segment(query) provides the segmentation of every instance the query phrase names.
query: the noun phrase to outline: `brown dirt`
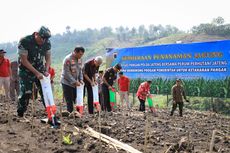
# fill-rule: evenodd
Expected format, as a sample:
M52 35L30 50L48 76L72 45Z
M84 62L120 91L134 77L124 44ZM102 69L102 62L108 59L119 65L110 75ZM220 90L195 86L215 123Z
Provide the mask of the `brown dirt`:
M217 130L218 131L215 137L213 150L214 152L229 153L230 151L230 121L229 117L225 117L220 115L208 112L200 112L189 110L185 110L183 118L178 116L178 112L172 117L169 116L169 110L164 109L158 110L158 117L154 117L152 113L142 113L133 108L133 111L129 114L125 111L118 111L115 113L102 113L101 117L102 133L129 145L142 152L146 149L146 153L161 153L166 151L170 146L169 153L178 152L190 152L201 153L208 152L213 130ZM40 103L35 103L36 110L34 120L34 128L32 131L32 122L28 122L16 116L16 102L10 102L10 109L9 114L6 105L7 101L1 100L0 105L0 153L73 153L77 152L88 153L113 153L117 152L115 148L111 145L103 143L96 139L82 133L78 133L77 135L73 135L74 125L83 130L87 126L91 126L94 130L99 131L98 115L92 116L88 115L86 111L83 118L72 118L64 117L63 125L64 127L64 134L66 135L70 132L73 145L65 145L60 142L61 138L60 129L53 129L47 124L40 123L40 119L46 116L44 112L43 107ZM27 111L26 118L31 121L31 102ZM147 144L145 149L145 132L147 135ZM119 152L127 152L118 148L117 148ZM9 116L9 123L7 114ZM148 129L146 133L145 129Z

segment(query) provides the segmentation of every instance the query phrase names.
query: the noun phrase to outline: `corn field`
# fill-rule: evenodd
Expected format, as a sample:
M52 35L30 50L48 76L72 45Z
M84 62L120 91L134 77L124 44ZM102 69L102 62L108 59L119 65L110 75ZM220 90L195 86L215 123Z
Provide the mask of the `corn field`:
M201 110L209 111L213 111L230 115L230 77L226 77L225 79L221 80L209 80L202 78L186 80L182 80L182 84L185 90L187 98L188 96L189 98L191 103L188 105L186 105L187 108ZM177 81L170 79L154 78L156 79L152 79L151 91L149 91L153 94L166 95L169 97L167 101L167 106L171 99L171 89L174 84ZM146 80L140 78L131 80L130 87L130 92L135 93L136 93L139 86L142 82L146 81Z

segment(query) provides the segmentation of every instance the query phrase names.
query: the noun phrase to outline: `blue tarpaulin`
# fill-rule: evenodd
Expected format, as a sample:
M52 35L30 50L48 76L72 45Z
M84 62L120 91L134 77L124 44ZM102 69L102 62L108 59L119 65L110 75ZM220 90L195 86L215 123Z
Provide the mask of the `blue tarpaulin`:
M225 40L223 41L218 41L197 43L183 44L174 44L160 45L139 47L125 48L116 48L111 50L107 52L107 66L109 67L119 63L122 65L122 70L124 74L131 78L167 78L171 79L178 78L184 78L193 79L201 77L208 79L223 79L230 75L230 66L229 62L230 56L230 40Z

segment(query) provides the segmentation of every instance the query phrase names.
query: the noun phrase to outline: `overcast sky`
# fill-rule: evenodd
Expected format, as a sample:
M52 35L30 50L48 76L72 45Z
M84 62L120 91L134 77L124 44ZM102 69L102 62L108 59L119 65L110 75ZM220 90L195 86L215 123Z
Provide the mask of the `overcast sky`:
M110 26L113 28L120 26L137 27L143 24L147 26L151 24L173 25L183 30L188 30L193 26L202 23L206 23L219 16L223 17L227 23L230 23L230 0L0 0L0 20L1 24L0 29L0 42L17 41L23 36L30 34L38 29L41 25L45 25L50 28L52 34L61 33L65 31L65 28L68 24L72 29L83 30L87 28L100 28L106 26Z

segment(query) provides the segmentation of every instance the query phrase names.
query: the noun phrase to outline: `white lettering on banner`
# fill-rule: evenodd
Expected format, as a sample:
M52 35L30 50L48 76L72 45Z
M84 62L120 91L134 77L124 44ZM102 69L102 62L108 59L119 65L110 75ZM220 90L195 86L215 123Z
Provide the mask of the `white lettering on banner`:
M162 66L177 66L177 63L173 62L169 63L171 62L165 62L167 63L162 63Z
M127 69L127 72L143 72L143 69Z
M209 72L211 70L208 68L190 68L189 67L188 72Z
M123 72L227 72L227 68L225 67L221 67L217 68L166 68L158 69L160 68L140 69L123 69Z
M226 72L227 70L227 68L211 68L210 71L213 72Z
M226 61L215 61L211 64L214 65L227 65L229 63Z
M157 67L163 66L161 67L165 66L169 67L170 65L171 67L178 66L215 66L228 65L228 61L205 61L195 62L191 61L193 62L166 62L160 63L156 62L152 63L134 63L124 64L123 67L155 67L159 66Z
M187 72L189 70L187 68L184 68L180 69L176 69L177 72Z

